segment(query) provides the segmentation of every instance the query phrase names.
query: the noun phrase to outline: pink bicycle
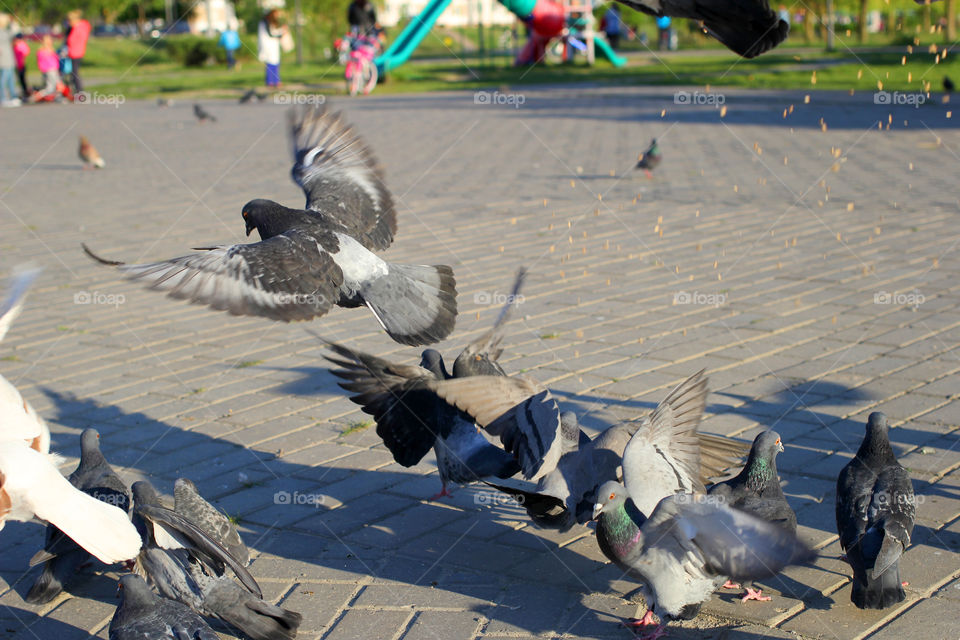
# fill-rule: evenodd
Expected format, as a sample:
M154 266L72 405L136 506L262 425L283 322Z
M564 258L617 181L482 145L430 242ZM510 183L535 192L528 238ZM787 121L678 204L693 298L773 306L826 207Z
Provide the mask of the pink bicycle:
M380 48L379 40L375 36L363 35L347 35L337 41L340 62L345 65L345 76L348 93L354 97L362 92L365 96L373 91L378 79L378 72L374 60Z

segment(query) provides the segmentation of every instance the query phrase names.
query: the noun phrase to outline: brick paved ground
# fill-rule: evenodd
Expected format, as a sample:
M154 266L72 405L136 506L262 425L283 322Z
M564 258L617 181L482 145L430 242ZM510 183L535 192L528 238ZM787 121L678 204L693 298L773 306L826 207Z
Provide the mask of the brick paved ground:
M871 95L771 93L727 93L725 118L716 108L676 105L668 89L559 88L523 92L523 106L475 105L473 93L373 98L339 103L376 149L398 203L401 229L387 256L395 261L446 262L457 269L462 316L444 351L451 354L488 327L518 265L531 268L520 316L510 325L503 365L510 372L526 371L551 386L591 429L650 410L671 386L703 366L708 369L712 391L703 430L750 440L760 428L775 426L787 443L779 467L804 535L824 553L814 567L795 567L763 585L774 601L740 606L729 593L714 596L698 619L670 632L675 638L957 638L960 583L959 314L958 123L939 102L918 108L874 106ZM78 244L85 240L106 255L142 261L178 255L190 247L243 240L240 206L256 196L299 205L302 196L290 179L281 106L210 103L217 125L197 125L186 102L168 109L131 101L121 106L47 106L4 111L0 179L0 273L28 259L47 267L22 316L0 349L0 369L53 425L55 450L74 457L81 428L99 428L106 452L128 481L146 477L169 496L174 478L184 475L240 522L256 556L251 568L269 598L304 614L302 638L628 638L615 621L636 611L626 595L637 586L605 563L587 527L563 535L532 529L518 509L470 487L439 503L425 499L439 488L431 457L411 470L395 465L365 418L336 388L315 341L300 328L229 316L173 301L121 280L83 257ZM892 439L922 498L913 543L903 561L909 599L885 612L860 612L849 603L849 569L839 561L832 511L834 478L858 445L867 413L880 409L892 419ZM102 638L116 602L114 574L100 575L45 607L32 607L21 600L38 572L25 569L44 534L35 524L9 524L0 535L0 636L7 638ZM361 349L413 363L419 353L390 342L363 310L336 310L311 328ZM631 170L637 154L656 135L666 158L652 181ZM75 148L78 133L89 135L108 161L106 171L80 171Z

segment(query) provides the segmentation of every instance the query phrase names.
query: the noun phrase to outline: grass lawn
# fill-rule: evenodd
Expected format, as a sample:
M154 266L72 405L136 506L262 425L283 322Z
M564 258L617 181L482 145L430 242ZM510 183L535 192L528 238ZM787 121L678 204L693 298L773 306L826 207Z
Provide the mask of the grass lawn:
M629 85L702 85L773 89L846 90L870 91L880 89L905 92L925 90L925 82L934 93L940 91L944 74L960 82L960 63L951 53L941 60L927 47L914 47L911 54L904 45L899 53L841 51L828 54L818 50L806 50L797 54L772 52L752 60L743 60L728 51L701 55L655 55L648 53L633 55L627 67L619 69L602 60L591 68L581 64L546 64L531 68L514 68L509 57L469 57L411 62L391 72L389 80L376 88L377 93L398 93L581 82ZM83 69L92 90L104 93L120 93L129 99L169 95L228 97L263 84L263 67L252 57L241 58L241 70L228 72L223 66L185 67L171 60L161 48L136 41L119 39L99 39L91 41ZM288 89L336 94L344 92L343 68L334 62L311 62L298 67L289 59L280 68Z

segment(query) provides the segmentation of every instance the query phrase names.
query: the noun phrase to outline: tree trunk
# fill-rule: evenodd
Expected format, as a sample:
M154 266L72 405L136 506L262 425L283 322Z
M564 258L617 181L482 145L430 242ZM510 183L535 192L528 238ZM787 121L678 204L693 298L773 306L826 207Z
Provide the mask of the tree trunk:
M815 34L815 28L817 19L812 7L807 6L804 15L804 40L808 43L814 40Z
M945 10L947 23L945 33L945 39L947 43L951 43L955 41L957 37L956 19L956 0L947 0Z
M931 11L930 0L927 0L923 6L922 11L922 34L927 36L930 32L931 26Z
M866 41L867 35L868 0L860 0L859 5L858 32L858 41L861 45Z

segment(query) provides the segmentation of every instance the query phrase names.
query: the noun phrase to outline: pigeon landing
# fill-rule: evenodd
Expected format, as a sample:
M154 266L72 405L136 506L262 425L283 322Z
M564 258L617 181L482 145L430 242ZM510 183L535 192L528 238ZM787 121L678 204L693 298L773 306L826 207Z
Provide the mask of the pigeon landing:
M738 579L755 579L772 576L786 565L808 557L809 551L788 530L727 506L719 498L707 496L701 478L700 448L696 431L705 401L707 383L700 372L680 385L671 395L677 394L680 411L659 407L631 438L624 451L622 461L624 485L609 480L599 488L594 514L598 521L597 538L601 551L615 564L643 583L642 590L649 612L640 620L629 624L645 628L657 616L661 621L645 638L663 636L665 624L671 619L691 619L699 613L701 603L729 576Z
M764 520L778 525L795 534L797 527L796 515L784 496L780 483L776 465L776 456L785 449L778 433L768 430L759 434L755 439L745 466L737 476L725 482L716 484L709 488L709 495L723 499L725 505L744 511ZM750 600L769 601L771 597L762 595L762 590L751 585L745 585L747 592L740 601L745 602ZM728 582L724 588L739 588L740 585Z
M652 139L650 145L645 152L640 155L636 168L643 170L648 178L652 178L652 170L660 164L662 157L656 139Z
M64 585L74 576L78 568L90 560L90 554L51 523L47 528L45 546L30 561L31 567L42 562L45 566L24 600L33 604L43 604L51 601L64 589ZM109 505L115 506L128 514L131 504L130 491L105 459L99 447L99 433L94 429L85 429L81 435L81 453L78 467L69 477L70 484L88 495Z
M193 108L194 114L199 122L203 123L207 121L216 122L216 118L208 112L198 103L196 103Z
M746 58L753 58L775 47L785 40L789 32L789 24L779 18L778 14L770 8L768 0L618 0L625 5L649 15L691 19L702 22L705 31L733 51Z
M80 136L79 141L79 147L78 154L80 158L84 163L84 169L94 168L99 169L105 167L105 162L96 149L85 136Z
M853 570L851 601L859 608L882 609L902 601L906 598L899 572L899 559L910 542L915 518L915 497L909 474L898 462L889 441L887 417L882 413L874 411L868 418L865 437L855 457L840 473L837 484L836 515L840 543Z
M220 636L197 614L188 607L180 603L155 595L141 577L128 574L120 578L121 601L109 626L109 640L219 640Z
M608 480L618 480L618 469L623 463L626 449L634 436L654 423L677 429L688 428L694 435L687 445L699 450L699 481L718 475L747 452L741 444L728 439L696 432L706 401L706 380L701 371L679 385L665 398L651 414L642 418L613 425L591 440L578 428L575 414L568 412L559 415L562 456L540 481L535 492L495 485L496 489L522 500L527 513L538 527L566 531L576 524L583 524L592 519L599 486Z
M396 212L370 149L337 114L330 114L318 106L291 112L290 130L294 148L293 177L307 195L306 209L292 209L262 198L247 203L241 210L248 234L257 229L261 242L198 249L199 253L150 264L130 265L102 259L83 246L91 257L176 298L202 304L237 315L253 315L286 322L312 319L326 314L334 305L349 308L366 305L393 340L412 346L436 343L453 331L457 312L455 279L449 266L404 265L385 262L373 252L389 248L396 230Z

